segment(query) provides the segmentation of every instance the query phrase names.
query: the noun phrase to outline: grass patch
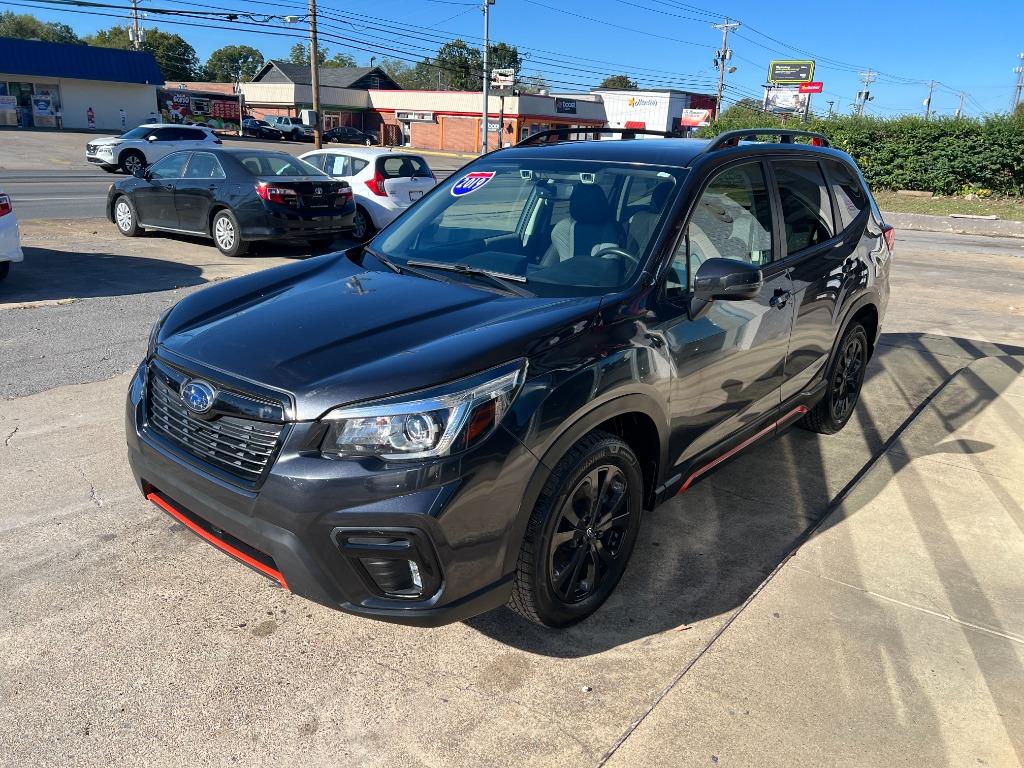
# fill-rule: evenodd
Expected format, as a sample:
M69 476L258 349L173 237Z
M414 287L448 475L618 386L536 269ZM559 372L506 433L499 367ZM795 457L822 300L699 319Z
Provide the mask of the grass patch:
M996 197L969 200L961 197L936 196L931 198L904 196L890 191L878 191L873 194L881 210L902 213L916 213L943 216L947 216L951 214L994 215L1004 220L1024 221L1024 198L1008 197Z

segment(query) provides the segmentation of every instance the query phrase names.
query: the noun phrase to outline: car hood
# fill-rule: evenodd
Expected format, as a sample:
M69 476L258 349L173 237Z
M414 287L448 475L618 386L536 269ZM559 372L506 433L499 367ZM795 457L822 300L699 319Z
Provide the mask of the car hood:
M600 305L600 298L548 298L512 297L462 283L445 283L409 275L363 269L340 252L217 284L183 299L168 316L159 334L160 349L223 374L291 394L295 402L295 417L300 420L316 419L333 407L436 386L524 356L579 332Z
M126 140L119 136L106 136L88 140L87 144L99 146L116 144Z

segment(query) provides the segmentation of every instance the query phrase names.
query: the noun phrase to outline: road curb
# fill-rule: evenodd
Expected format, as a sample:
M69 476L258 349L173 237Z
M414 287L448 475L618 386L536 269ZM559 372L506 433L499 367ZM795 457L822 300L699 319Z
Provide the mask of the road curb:
M1003 237L1024 238L1024 221L998 220L966 218L909 213L883 212L883 216L886 222L898 230L911 230Z

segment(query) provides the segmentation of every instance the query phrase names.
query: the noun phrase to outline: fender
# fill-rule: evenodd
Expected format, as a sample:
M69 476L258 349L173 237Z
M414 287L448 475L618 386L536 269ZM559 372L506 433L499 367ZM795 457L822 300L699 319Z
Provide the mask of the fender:
M641 413L650 417L656 426L659 436L659 464L655 482L660 484L666 467L668 442L666 432L667 416L649 396L633 393L615 397L580 415L563 429L539 458L539 462L525 489L515 520L512 536L515 546L508 546L503 572L508 573L515 570L527 524L541 492L558 462L582 437L600 424L614 417L630 413Z
M883 316L876 290L872 288L862 293L844 308L838 326L839 330L832 342L830 354L824 370L826 370L834 355L852 317L859 311L869 305L873 305L878 315L878 326L875 338L869 339L873 352L881 332Z

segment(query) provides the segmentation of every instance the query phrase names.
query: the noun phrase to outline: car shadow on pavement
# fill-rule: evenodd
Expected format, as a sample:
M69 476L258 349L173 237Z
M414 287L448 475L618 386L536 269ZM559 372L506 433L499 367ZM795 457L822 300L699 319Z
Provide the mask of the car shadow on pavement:
M547 656L573 658L599 653L629 643L667 642L662 633L696 631L706 644L832 508L832 500L874 459L883 453L888 438L956 371L981 357L1024 354L1024 348L925 334L882 334L868 369L862 399L846 430L832 437L793 428L779 439L764 441L715 469L684 494L646 514L628 570L616 591L597 613L580 624L558 632L539 627L504 608L467 620L466 624L485 635L519 649Z
M200 267L178 263L170 260L105 253L66 251L28 246L24 247L25 261L14 265L5 281L0 284L0 304L130 295L168 290L207 283Z

